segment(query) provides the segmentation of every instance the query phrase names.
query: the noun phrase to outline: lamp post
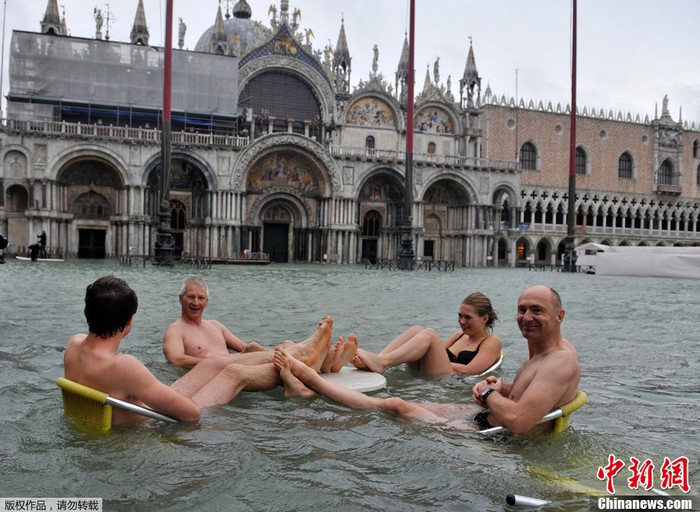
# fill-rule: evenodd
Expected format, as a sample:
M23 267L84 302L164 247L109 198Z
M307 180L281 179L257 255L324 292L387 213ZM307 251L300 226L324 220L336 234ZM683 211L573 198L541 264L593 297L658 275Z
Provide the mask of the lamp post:
M407 99L405 180L404 210L401 241L401 246L398 253L399 259L399 267L403 270L413 270L415 262L415 254L413 248L412 210L413 200L413 128L414 106L414 63L415 19L415 0L410 0L409 40L409 57L408 70Z
M154 264L162 266L173 266L173 258L174 240L170 228L170 211L168 198L169 194L171 155L171 103L172 49L172 24L173 0L167 0L166 7L166 22L164 60L163 120L161 142L161 165L159 199L160 200L158 229L155 244Z

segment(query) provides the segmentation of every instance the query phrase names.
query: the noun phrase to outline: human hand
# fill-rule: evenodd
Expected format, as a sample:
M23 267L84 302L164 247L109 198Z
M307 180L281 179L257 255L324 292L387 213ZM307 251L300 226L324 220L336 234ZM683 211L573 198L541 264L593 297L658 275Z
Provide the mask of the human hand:
M473 398L476 403L483 407L487 407L486 406L481 399L481 393L488 388L492 388L496 392L500 394L502 387L502 379L492 376L490 376L476 384L473 389Z

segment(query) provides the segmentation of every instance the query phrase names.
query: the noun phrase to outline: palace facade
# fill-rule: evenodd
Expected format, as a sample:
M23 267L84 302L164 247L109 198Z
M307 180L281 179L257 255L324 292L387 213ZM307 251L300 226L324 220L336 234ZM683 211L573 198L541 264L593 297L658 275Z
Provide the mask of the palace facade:
M287 0L270 12L269 23L253 22L250 5L240 0L230 13L212 12L213 26L202 35L193 51L182 50L185 26L180 26L179 49L173 49L173 97L169 194L170 224L178 254L236 259L247 251L269 253L274 262L352 262L397 258L405 217L406 130L414 130L411 230L416 258L454 262L458 266L514 266L527 263L558 264L568 226L569 106L502 97L482 89L473 48L469 47L456 98L449 79L443 84L437 64L415 96L414 119L407 120L408 41L390 84L379 71L376 49L369 78L352 82L352 60L342 23L336 46L317 49ZM152 254L158 227L161 156L163 49L150 46L142 0L137 3L130 42L103 40L99 21L94 39L69 36L55 0L49 0L40 32L13 31L10 53L10 83L6 116L0 127L0 230L12 241L9 252L23 252L45 230L53 254L97 258ZM575 243L596 242L612 245L700 245L700 130L693 124L672 118L666 97L652 120L601 108L577 111Z

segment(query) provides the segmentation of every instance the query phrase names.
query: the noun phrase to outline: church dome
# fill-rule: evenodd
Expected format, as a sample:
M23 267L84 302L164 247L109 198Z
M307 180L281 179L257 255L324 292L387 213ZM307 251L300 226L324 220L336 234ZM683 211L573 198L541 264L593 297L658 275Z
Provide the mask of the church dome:
M226 18L223 22L223 30L225 34L225 39L229 46L229 48L236 56L241 56L266 40L271 31L257 22L255 22L251 19L252 11L246 0L240 0L234 5L232 18L227 11ZM216 39L218 25L214 24L205 31L198 41L195 47L195 51L204 52L212 52L212 42Z

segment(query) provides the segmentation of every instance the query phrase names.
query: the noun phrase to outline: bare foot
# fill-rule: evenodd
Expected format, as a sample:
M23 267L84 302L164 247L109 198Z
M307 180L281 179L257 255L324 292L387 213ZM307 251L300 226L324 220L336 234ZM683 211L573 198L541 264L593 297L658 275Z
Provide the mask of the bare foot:
M333 320L332 316L327 316L323 321L319 322L317 329L308 339L295 345L289 349L292 356L318 371L326 358L331 344Z
M305 385L295 376L291 373L292 362L292 358L282 347L276 347L273 356L273 364L278 371L281 379L284 385L284 395L286 398L295 397L311 397L317 394Z
M331 347L328 352L324 360L320 369L320 373L330 373L332 365L335 363L337 355L340 351L343 341L342 336L339 336L335 346Z
M357 348L357 358L361 360L367 370L382 374L386 371L387 367L381 362L381 356L372 353L366 350Z
M350 361L352 365L356 367L359 370L370 371L366 364L364 363L357 353L356 353L352 360Z
M344 341L340 349L336 348L335 360L331 367L331 372L338 372L348 363L354 358L357 353L359 342L357 337L353 332L349 336L347 341ZM338 338L342 340L342 337Z

